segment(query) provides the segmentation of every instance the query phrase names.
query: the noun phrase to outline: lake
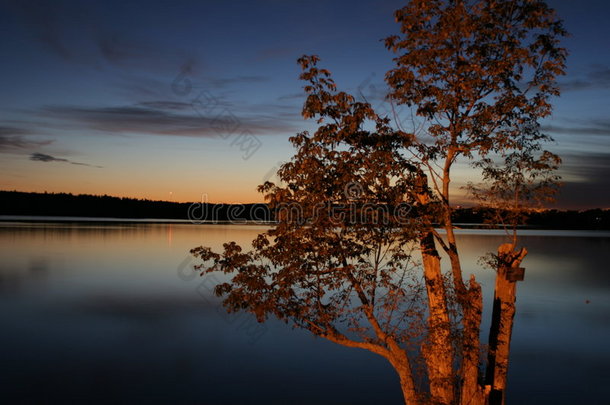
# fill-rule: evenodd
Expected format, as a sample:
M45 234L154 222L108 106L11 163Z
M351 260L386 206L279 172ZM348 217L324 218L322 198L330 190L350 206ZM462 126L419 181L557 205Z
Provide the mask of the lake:
M227 404L401 404L402 398L396 375L384 359L367 352L339 346L275 321L260 325L247 315L227 315L210 292L211 279L194 275L189 249L203 244L215 248L232 239L245 246L266 227L249 225L214 225L122 223L32 223L0 222L0 401L4 403L117 402ZM507 397L509 404L607 404L610 387L610 232L593 231L528 231L523 231L522 242L530 252L524 261L525 280L519 283ZM459 230L459 241L466 275L474 272L484 288L486 310L493 297L494 273L479 266L476 259L487 251L495 251L504 238L499 231Z

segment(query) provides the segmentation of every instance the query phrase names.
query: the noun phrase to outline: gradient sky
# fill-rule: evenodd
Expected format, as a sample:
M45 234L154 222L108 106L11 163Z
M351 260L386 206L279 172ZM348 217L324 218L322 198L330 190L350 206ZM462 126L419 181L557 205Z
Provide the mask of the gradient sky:
M255 186L272 177L279 163L289 159L293 151L287 139L296 132L315 127L301 118L300 111L304 99L296 59L303 54L318 54L342 90L363 95L376 106L383 91L383 75L392 65L392 56L379 41L398 30L391 13L404 3L396 0L376 1L269 0L152 2L148 1L0 1L0 190L85 193L180 201L241 202L263 201ZM562 97L555 100L555 115L542 124L558 142L550 148L564 158L562 173L565 184L557 205L562 208L610 208L610 4L607 0L550 0L572 35L563 42L569 50L568 75L561 79ZM457 185L467 178L467 170L456 172Z

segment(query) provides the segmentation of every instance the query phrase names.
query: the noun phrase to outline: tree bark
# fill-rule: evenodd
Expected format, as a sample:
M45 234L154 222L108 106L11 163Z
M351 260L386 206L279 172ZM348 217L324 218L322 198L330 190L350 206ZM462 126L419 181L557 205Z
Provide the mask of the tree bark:
M406 405L423 405L416 390L413 378L412 370L406 352L398 347L396 344L390 346L395 346L391 356L389 359L392 365L396 371L400 379L400 383L404 399Z
M515 311L516 289L516 281L509 279L508 274L511 268L517 268L528 251L524 248L516 252L514 244L504 244L499 247L498 252L499 263L497 272L494 296L492 319L489 338L488 362L485 383L490 388L489 399L489 405L503 405L505 401L505 392L509 358L510 344Z
M440 258L436 249L432 233L428 233L420 240L424 270L424 274L427 291L429 314L428 324L429 330L428 342L423 346L423 353L427 365L431 398L434 404L450 404L454 402L453 376L453 367L454 351L452 342L445 287L443 281L440 263Z
M447 301L446 290L443 280L439 255L436 247L433 233L431 229L422 233L419 240L427 294L429 314L428 321L428 338L422 349L427 368L430 390L431 401L435 404L448 405L454 403L453 369L454 353ZM422 171L417 179L414 189L415 197L422 208L426 210L430 200L427 176ZM428 216L424 215L424 220L431 228L432 222Z
M482 312L482 298L481 287L475 280L474 275L471 275L469 288L466 293L467 298L463 306L464 315L463 324L462 361L460 377L462 383L460 395L460 405L484 405L486 397L484 389L479 382L479 369L480 339L479 335Z

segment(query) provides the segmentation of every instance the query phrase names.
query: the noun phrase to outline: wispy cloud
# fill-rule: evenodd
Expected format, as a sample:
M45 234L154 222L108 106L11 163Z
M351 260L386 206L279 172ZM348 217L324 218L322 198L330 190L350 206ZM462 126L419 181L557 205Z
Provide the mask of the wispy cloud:
M136 106L154 109L163 110L172 110L181 111L179 110L185 111L183 110L191 111L193 108L192 103L186 102L166 101L160 100L162 101L154 101L140 102L136 104Z
M564 184L558 197L559 206L566 208L606 207L610 209L610 151L607 151L607 136L610 136L610 120L602 118L585 119L565 118L556 123L542 127L543 130L551 134L561 136L562 140L559 144L559 153L563 162L560 169Z
M564 91L572 91L596 89L610 89L610 67L602 66L598 66L593 68L579 77L571 80L567 80L560 83L560 88Z
M211 78L207 80L210 83L215 87L219 88L223 88L234 85L241 85L254 84L268 82L271 78L264 76L246 75L244 76L240 76L221 78Z
M113 134L133 134L198 137L215 137L221 134L225 134L237 125L242 129L246 129L255 134L267 135L292 133L295 129L294 125L287 120L278 117L272 118L261 116L238 116L226 108L217 108L208 115L199 114L191 105L190 111L183 111L187 106L183 103L157 101L129 106L109 107L93 107L51 106L42 108L39 113L46 118L59 119L71 126L77 124L87 129L92 129Z
M552 125L542 126L541 130L551 133L557 134L580 135L597 135L606 136L610 135L610 120L602 119L592 119L590 120L570 120L568 126L558 125Z
M300 51L297 47L279 46L262 49L258 51L254 59L254 60L259 61L263 61L280 58L286 58L291 55L300 55Z
M102 168L102 166L98 166L85 163L77 162L72 161L64 158L58 158L47 154L39 153L32 153L29 159L33 161L44 162L46 163L51 162L57 162L68 163L74 165L87 166L89 167Z
M298 92L300 93L295 93L283 95L278 97L277 101L281 102L298 100L303 101L306 99L306 93L302 92Z
M14 136L25 135L30 133L30 131L23 128L11 126L0 126L0 136Z
M18 16L21 24L30 33L30 37L48 52L58 56L67 62L96 68L111 67L140 72L168 73L183 65L194 71L203 64L196 55L177 46L173 46L141 36L134 35L124 31L117 33L113 23L104 19L104 15L97 12L98 8L88 3L82 4L75 2L22 0L9 2L9 9Z
M0 126L0 152L23 149L29 149L42 146L47 145L53 142L52 140L42 141L36 141L28 139L26 135L33 134L28 130L23 128L8 126Z
M187 71L194 73L201 67L202 63L200 59L191 53L176 47L170 47L151 41L115 34L117 33L105 33L99 35L94 39L96 48L104 61L112 66L139 71L173 72L178 66Z
M594 206L606 208L610 208L610 153L598 152L600 153L590 153L569 152L562 154L563 163L561 167L561 172L565 179L563 188L562 186L558 200L561 206L572 208L581 208Z
M7 3L11 10L19 16L25 28L31 32L33 38L53 53L69 61L72 57L65 40L63 31L61 17L70 11L59 2L35 2L34 1L16 1Z

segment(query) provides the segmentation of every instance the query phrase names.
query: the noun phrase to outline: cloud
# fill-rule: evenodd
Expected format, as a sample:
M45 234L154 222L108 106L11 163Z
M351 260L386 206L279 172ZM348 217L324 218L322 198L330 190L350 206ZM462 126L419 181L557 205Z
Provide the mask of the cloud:
M135 100L161 100L167 97L168 93L171 89L173 77L164 80L156 78L151 78L146 75L142 75L135 73L121 72L116 75L116 78L113 84L119 91L122 96L128 99ZM181 71L178 68L176 75Z
M565 179L558 198L558 205L564 208L573 208L577 209L598 207L603 208L610 208L610 153L602 153L569 152L562 154L563 163L561 167L560 172Z
M34 161L49 162L70 162L66 159L56 158L52 156L46 154L38 153L34 153L30 155L30 160Z
M30 133L32 132L23 128L7 126L0 126L0 151L5 151L25 149L47 145L53 142L52 140L44 141L34 141L27 139L26 135L32 134Z
M571 124L578 123L587 124L583 126L562 126L554 125L542 126L541 129L546 132L557 134L580 135L597 135L606 136L610 135L610 120L600 119L593 119L589 120L570 120Z
M295 93L283 95L278 97L277 101L281 102L286 101L290 101L294 100L305 101L306 97L306 93L302 92L298 93Z
M187 110L189 111L193 109L192 103L185 102L167 101L149 101L147 102L141 102L136 104L137 106L142 107L155 109L162 110Z
M15 149L24 149L31 145L31 142L26 140L23 136L9 136L0 134L0 151Z
M131 133L153 135L199 137L213 137L230 135L244 130L248 130L255 134L282 134L294 132L295 128L286 119L257 116L244 116L238 117L232 110L217 104L192 104L189 112L177 113L181 109L186 108L183 103L165 102L156 101L148 104L142 103L130 106L108 107L94 107L52 106L42 108L40 112L44 117L62 120L69 124L77 124L86 128L116 134L126 134Z
M31 32L33 37L40 43L52 52L62 58L67 60L71 59L72 55L65 42L64 35L62 29L63 23L60 18L70 11L59 2L40 2L24 0L20 1L9 2L8 5L20 18L25 27Z
M287 122L297 122L302 125L302 121L303 121L301 113L302 107L291 103L257 103L259 104L242 105L242 110L246 113L251 114L260 119L263 117L268 120L283 120Z
M107 18L106 13L100 11L96 6L89 3L80 4L76 2L21 0L8 3L10 11L16 15L23 28L28 31L30 37L49 52L70 63L89 66L99 69L105 65L138 72L170 73L181 67L187 67L194 72L197 67L201 66L201 62L192 52L188 52L174 45L161 43L163 41L152 41L148 38L126 33L124 29L117 33L117 24Z
M541 131L557 134L580 135L610 135L610 128L598 127L568 127L556 126L550 125L552 126L542 126Z
M249 76L238 76L226 78L213 78L208 80L212 85L218 88L223 88L234 85L240 85L255 84L260 83L267 82L271 79L265 76L261 76L253 75Z
M258 51L254 59L254 60L259 61L263 61L280 58L285 58L289 56L299 55L299 50L295 47L280 46L276 47L271 47L262 49Z
M601 67L596 67L586 73L582 77L575 79L564 81L559 84L562 91L574 91L596 89L606 89L610 88L610 68L603 66Z
M117 34L118 33L105 33L103 34L98 34L95 40L95 46L104 61L113 66L140 71L174 72L179 66L182 71L187 71L194 74L202 64L200 60L190 53L182 50L176 47L167 47L158 43Z
M89 167L102 168L101 166L97 166L79 162L74 162L67 159L62 158L58 158L47 154L39 153L32 153L30 156L30 160L34 161L43 162L58 162L69 163L73 165L87 166Z
M0 136L14 136L25 135L30 133L31 132L23 128L8 126L0 126Z

